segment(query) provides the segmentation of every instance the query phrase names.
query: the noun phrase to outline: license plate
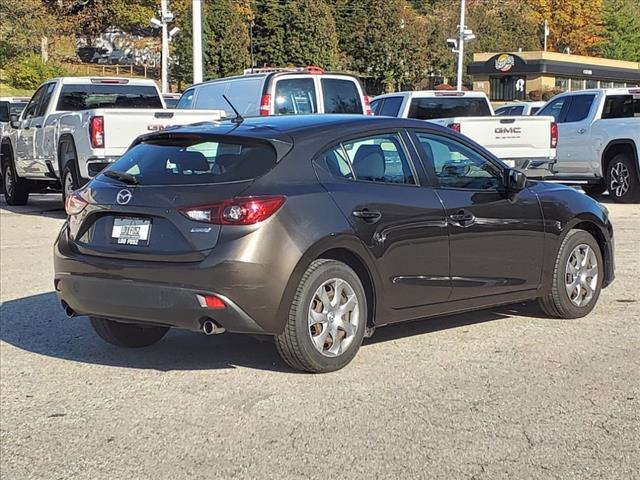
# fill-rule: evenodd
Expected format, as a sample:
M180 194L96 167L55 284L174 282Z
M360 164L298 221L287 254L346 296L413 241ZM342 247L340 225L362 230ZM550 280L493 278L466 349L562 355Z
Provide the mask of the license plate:
M147 219L131 218L115 218L112 231L112 243L123 245L145 246L149 244L150 231L151 225L151 220Z

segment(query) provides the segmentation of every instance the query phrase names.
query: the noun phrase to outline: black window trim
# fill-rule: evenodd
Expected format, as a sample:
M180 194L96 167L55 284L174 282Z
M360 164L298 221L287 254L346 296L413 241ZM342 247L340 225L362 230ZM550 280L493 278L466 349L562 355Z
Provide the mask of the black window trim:
M487 155L471 144L454 135L449 135L445 133L428 130L423 130L415 127L407 130L425 171L431 187L435 189L474 192L495 192L500 194L504 194L505 186L505 174L509 167L501 162L500 160ZM420 133L437 137L441 137L459 143L474 152L482 158L498 169L501 174L499 178L500 185L496 188L486 189L477 189L473 188L445 186L441 185L436 175L435 168L426 157L426 153L421 145L417 136Z
M336 181L355 182L387 186L401 187L422 188L422 180L417 167L416 161L421 159L413 157L418 154L414 147L410 149L407 141L405 137L408 137L406 128L393 128L391 129L385 129L359 132L342 138L338 141L334 141L323 146L313 158L312 163L327 171L327 167L321 161L325 153L329 150L335 149L339 145L347 154L344 144L355 140L369 138L381 135L387 135L396 134L400 139L401 144L404 149L408 163L414 178L415 184L401 183L390 183L358 179L348 156L346 157L354 179L349 179L337 177L328 172L331 178Z

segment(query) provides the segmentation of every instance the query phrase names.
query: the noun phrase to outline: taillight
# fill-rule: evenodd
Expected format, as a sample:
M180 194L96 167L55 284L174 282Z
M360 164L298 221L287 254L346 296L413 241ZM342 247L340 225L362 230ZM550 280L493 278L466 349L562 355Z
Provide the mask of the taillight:
M66 213L70 216L77 215L83 211L89 203L82 197L81 193L77 191L72 193L66 197L65 205L65 209Z
M558 139L558 127L556 123L552 121L550 131L550 144L551 148L555 148L557 147Z
M104 118L101 116L95 116L91 118L89 124L89 132L90 140L92 148L104 148Z
M370 101L370 97L366 95L364 97L365 115L373 115L373 112L371 108Z
M266 94L261 96L260 107L259 112L261 116L266 116L270 115L271 103L271 96L270 94Z
M452 123L448 125L448 129L449 128L457 132L461 132L461 124L459 123Z
M239 197L215 203L182 207L178 208L179 212L191 220L212 224L227 225L251 225L265 220L274 214L282 206L286 199L284 196L261 196L259 197Z

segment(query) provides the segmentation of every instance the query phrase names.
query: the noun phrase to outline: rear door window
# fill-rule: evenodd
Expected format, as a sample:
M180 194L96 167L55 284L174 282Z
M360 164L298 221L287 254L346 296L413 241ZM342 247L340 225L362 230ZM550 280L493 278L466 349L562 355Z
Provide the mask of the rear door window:
M415 185L416 181L413 171L410 165L407 153L398 134L385 134L344 142L343 146L346 152L353 171L357 180L386 183Z
M324 114L325 113L363 114L363 111L359 90L357 87L355 80L347 79L321 78L321 84L323 95Z
M138 144L110 166L107 170L124 172L135 177L140 185L171 185L216 184L251 180L263 175L276 164L277 156L275 151L269 144L260 142L238 143L199 137L190 139L162 139ZM108 177L102 175L102 180L113 181Z
M568 102L568 97L563 97L553 100L541 109L538 113L539 116L553 116L556 123L559 123L561 116L563 110Z
M176 109L189 109L193 108L193 102L195 90L191 89L183 93L177 104Z
M491 111L488 103L486 99L481 97L453 97L439 96L435 97L414 98L411 102L408 117L425 120L442 118L475 116L491 116Z
M513 107L512 107L508 115L519 116L523 115L524 111L524 106L515 106Z
M315 83L313 78L288 78L276 80L275 88L274 115L295 114L306 114L317 113L317 101L315 87Z
M606 97L603 109L602 116L603 119L640 117L640 97L635 98L631 95L610 95Z
M400 109L403 102L403 97L387 97L384 101L384 103L378 114L380 115L387 116L398 117Z
M596 95L576 95L571 97L571 102L564 121L566 123L582 121L588 117L592 105Z
M74 111L103 108L145 108L162 109L163 105L157 89L152 86L137 86L124 84L96 84L74 85L62 85L57 106L57 111Z

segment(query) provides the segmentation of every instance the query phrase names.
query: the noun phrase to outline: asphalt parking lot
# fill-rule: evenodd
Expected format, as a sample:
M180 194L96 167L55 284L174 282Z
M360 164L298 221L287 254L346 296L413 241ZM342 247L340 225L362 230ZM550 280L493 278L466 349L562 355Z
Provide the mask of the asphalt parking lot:
M230 478L511 478L640 479L640 206L608 204L615 227L617 281L603 292L595 312L575 322L545 319L536 305L526 304L379 329L345 370L322 376L292 372L279 358L271 342L230 334L210 337L174 330L156 346L128 352L103 343L92 331L86 319L66 319L52 290L52 243L64 218L58 195L36 195L27 207L0 206L1 243L0 384L1 442L0 475L3 479Z

